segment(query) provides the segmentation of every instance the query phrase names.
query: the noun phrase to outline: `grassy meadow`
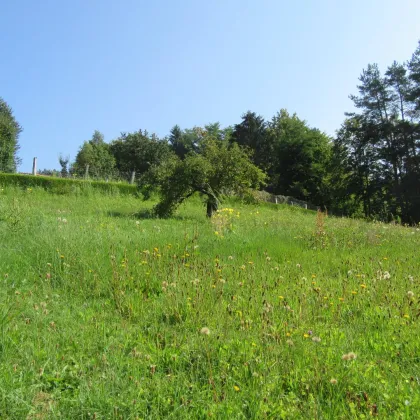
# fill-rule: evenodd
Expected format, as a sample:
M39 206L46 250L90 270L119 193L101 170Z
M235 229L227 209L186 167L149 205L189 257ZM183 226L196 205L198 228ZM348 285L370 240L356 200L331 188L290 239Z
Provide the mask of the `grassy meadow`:
M134 197L100 194L54 195L35 188L24 190L5 186L0 189L0 419L145 419L149 418L296 419L361 419L365 418L420 419L420 229L330 217L302 209L280 205L246 205L236 201L227 202L212 221L207 220L200 198L193 198L171 219L160 220L147 217L153 204Z

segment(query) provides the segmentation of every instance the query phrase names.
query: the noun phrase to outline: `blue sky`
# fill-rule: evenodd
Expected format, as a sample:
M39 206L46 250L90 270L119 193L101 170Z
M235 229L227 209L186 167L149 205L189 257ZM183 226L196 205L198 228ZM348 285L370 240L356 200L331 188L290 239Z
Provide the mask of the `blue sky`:
M1 35L0 96L8 102L24 129L20 139L22 164L19 170L30 172L33 157L37 155L39 168L57 168L60 153L74 158L82 142L89 139L96 128L104 133L107 142L115 138L123 131L128 132L142 128L164 137L175 123L185 128L217 121L226 126L239 122L242 114L250 109L269 119L283 107L332 136L343 120L344 112L353 109L348 95L356 92L357 78L368 63L377 62L383 70L395 60L404 61L410 58L419 41L420 0L354 0L346 2L339 0L303 0L299 2L275 0L119 0L38 0L3 0L0 15Z

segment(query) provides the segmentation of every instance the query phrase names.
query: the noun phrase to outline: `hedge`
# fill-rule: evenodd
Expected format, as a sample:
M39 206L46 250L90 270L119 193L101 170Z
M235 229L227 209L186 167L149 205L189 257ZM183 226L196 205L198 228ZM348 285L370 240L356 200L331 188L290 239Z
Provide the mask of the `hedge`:
M68 194L88 191L91 189L110 194L133 195L138 195L138 189L136 185L131 185L127 183L97 181L83 180L45 176L37 175L39 176L20 174L0 173L0 186L18 186L24 188L31 188L38 187L55 194Z

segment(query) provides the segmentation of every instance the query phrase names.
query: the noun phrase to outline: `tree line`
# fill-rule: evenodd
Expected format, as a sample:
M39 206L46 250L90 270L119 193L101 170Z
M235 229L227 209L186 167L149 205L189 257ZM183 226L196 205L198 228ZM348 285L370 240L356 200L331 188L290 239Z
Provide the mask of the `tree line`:
M130 180L134 175L146 194L157 186L163 194L159 209L161 215L170 214L186 197L197 191L206 197L208 214L214 210L221 195L229 191L243 193L252 186L262 188L272 193L290 196L306 201L339 215L363 217L381 220L399 220L406 223L420 223L420 42L412 57L405 63L392 63L383 74L376 64L369 64L359 77L358 95L351 95L356 111L345 114L345 120L333 138L311 125L283 108L268 121L253 111L247 111L236 125L222 128L219 123L183 129L177 125L172 128L167 137L161 138L145 130L122 134L108 144L98 130L81 146L73 163L67 157L60 157L61 173L66 176ZM0 171L15 171L17 166L18 137L21 129L7 104L0 100Z

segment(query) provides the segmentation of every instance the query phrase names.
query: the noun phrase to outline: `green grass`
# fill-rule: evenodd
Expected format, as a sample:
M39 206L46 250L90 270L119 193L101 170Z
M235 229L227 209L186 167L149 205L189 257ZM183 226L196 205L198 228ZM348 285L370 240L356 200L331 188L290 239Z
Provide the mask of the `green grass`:
M0 419L51 419L219 418L358 419L367 417L417 419L420 415L420 347L419 308L420 284L420 229L329 217L323 218L313 212L279 205L246 206L236 202L224 204L235 211L224 211L212 222L205 219L205 209L197 198L188 202L173 219L159 220L146 217L153 204L128 196L98 195L53 195L36 188L30 191L5 186L0 193ZM347 353L354 352L356 359L342 360ZM211 334L201 333L205 326Z

